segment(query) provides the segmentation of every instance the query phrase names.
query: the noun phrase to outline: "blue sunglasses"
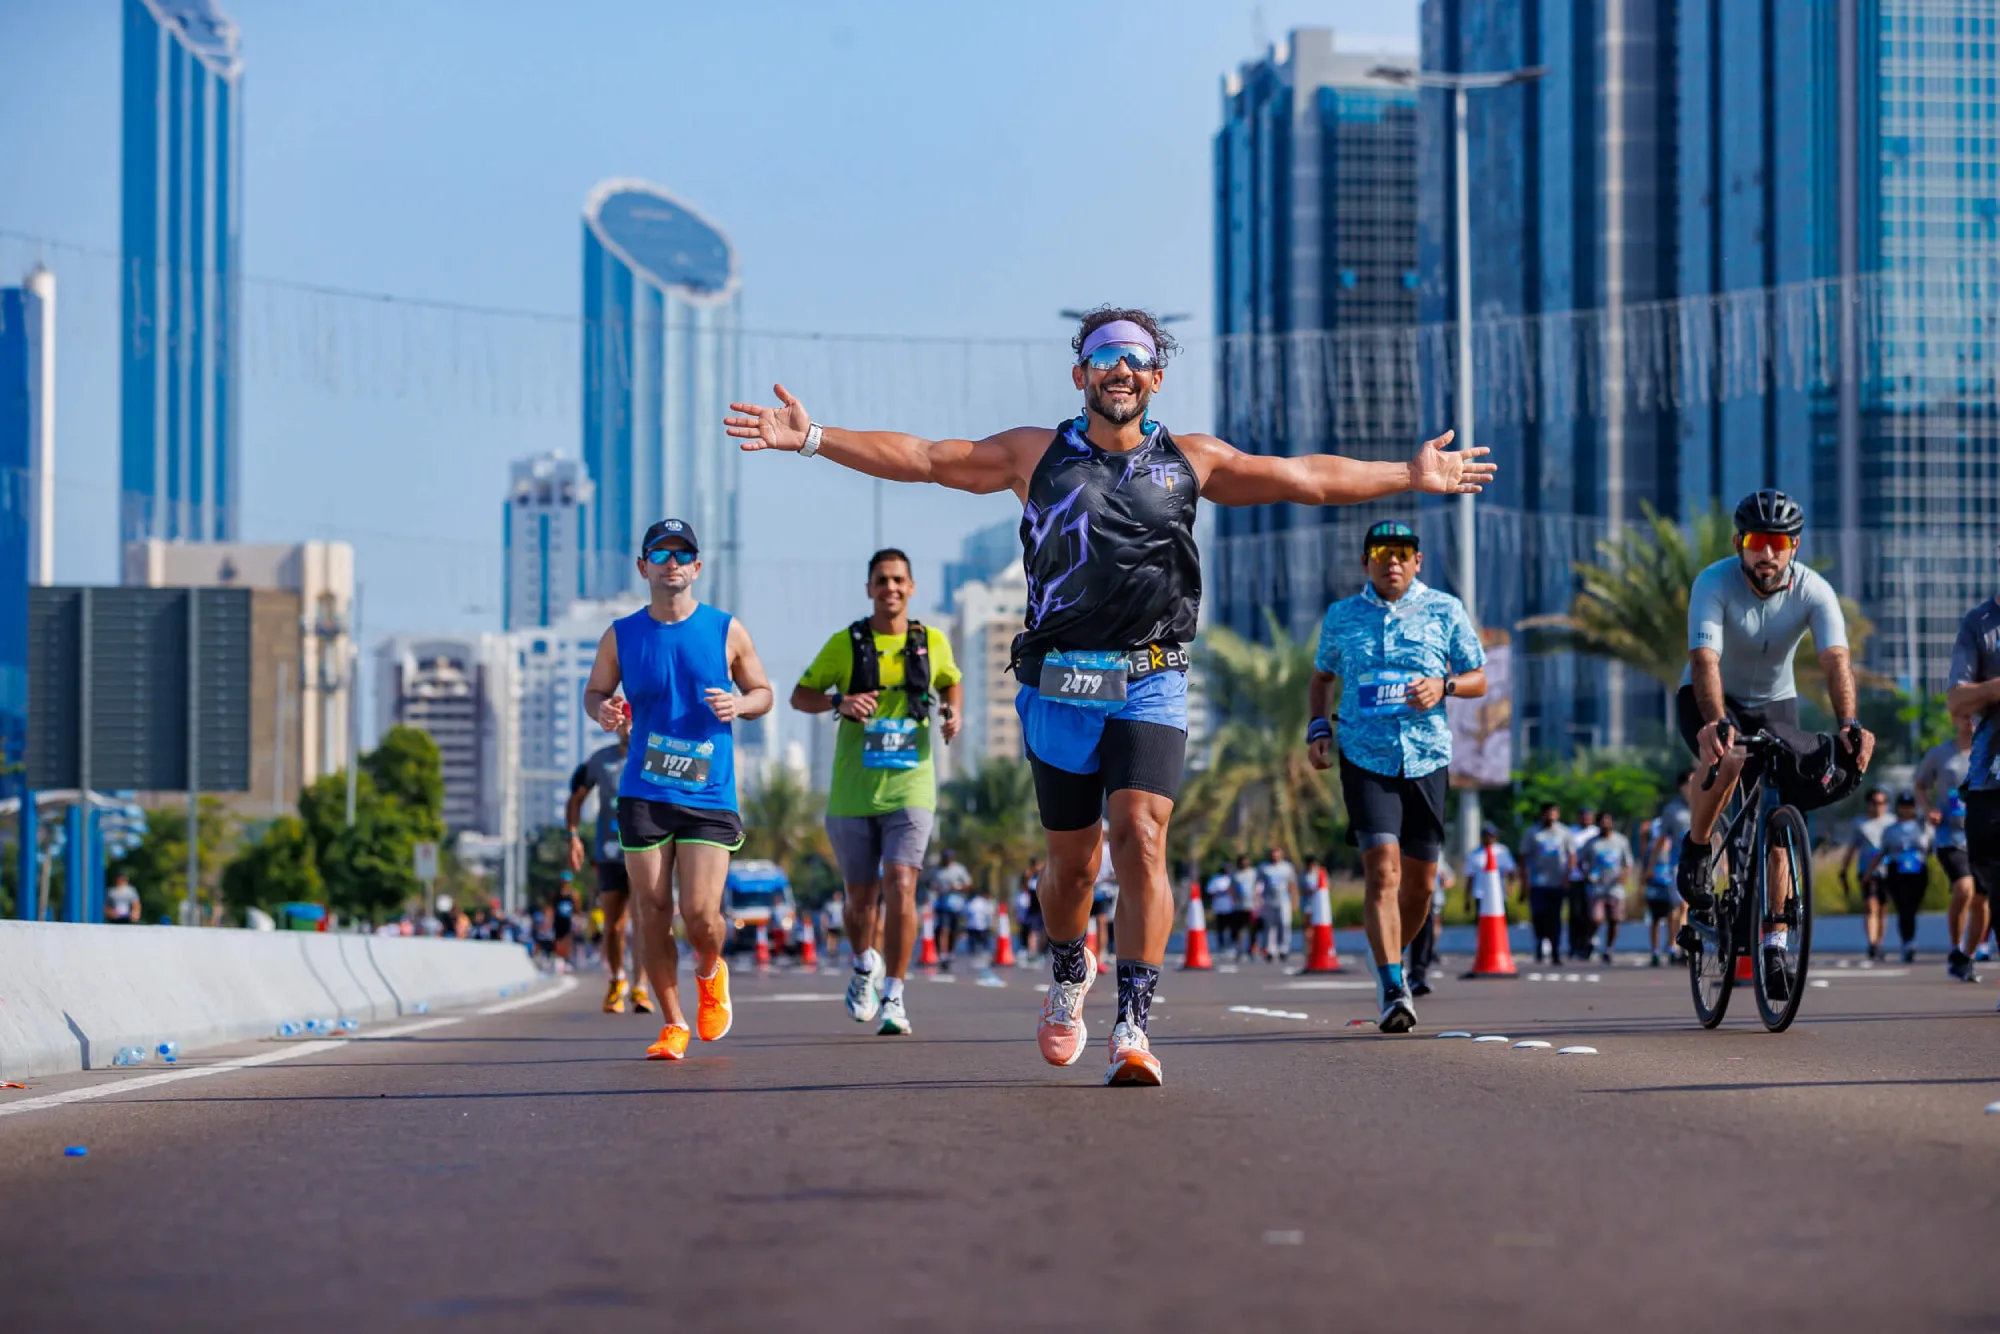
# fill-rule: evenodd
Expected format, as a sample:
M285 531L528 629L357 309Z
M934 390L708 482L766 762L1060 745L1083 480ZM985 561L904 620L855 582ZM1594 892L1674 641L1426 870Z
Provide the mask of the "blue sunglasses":
M672 549L662 547L649 550L644 558L653 565L663 565L671 561L683 565L693 564L698 558L698 552Z
M1134 345L1107 344L1094 350L1081 363L1094 371L1109 371L1122 362L1133 372L1142 372L1163 368L1164 362L1154 353Z

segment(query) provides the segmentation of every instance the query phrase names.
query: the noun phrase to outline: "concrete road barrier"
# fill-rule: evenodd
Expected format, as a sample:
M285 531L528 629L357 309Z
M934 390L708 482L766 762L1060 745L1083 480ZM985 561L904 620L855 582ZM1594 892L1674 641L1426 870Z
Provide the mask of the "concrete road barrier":
M349 1017L366 1026L429 1007L489 999L533 982L539 975L522 947L506 943L315 933L0 921L0 1078L20 1078L109 1066L121 1045L152 1049L162 1040L176 1040L183 1051L272 1034L283 1021Z

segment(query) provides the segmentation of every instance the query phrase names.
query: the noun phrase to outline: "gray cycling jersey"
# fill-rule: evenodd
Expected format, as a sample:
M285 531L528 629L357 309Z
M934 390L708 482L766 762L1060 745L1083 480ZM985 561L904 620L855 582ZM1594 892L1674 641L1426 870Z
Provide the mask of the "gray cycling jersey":
M622 863L625 859L618 832L617 821L618 788L627 757L627 747L621 742L595 751L578 767L572 778L572 790L594 786L598 795L598 812L596 820L597 845L593 852L593 861L601 863Z
M1938 811L1942 817L1937 829L1937 842L1940 846L1962 848L1966 846L1965 821L1965 802L1960 790L1968 774L1970 754L1959 750L1953 739L1932 748L1924 756L1915 773L1913 785L1921 793L1928 792L1930 809Z
M1847 647L1846 627L1836 592L1828 582L1809 567L1793 563L1789 585L1767 598L1760 598L1749 583L1738 557L1732 556L1703 570L1692 584L1688 614L1688 649L1712 649L1720 655L1720 671L1725 698L1743 707L1754 709L1797 696L1791 662L1798 645L1810 630L1818 652ZM1692 685L1691 666L1683 671L1682 686Z

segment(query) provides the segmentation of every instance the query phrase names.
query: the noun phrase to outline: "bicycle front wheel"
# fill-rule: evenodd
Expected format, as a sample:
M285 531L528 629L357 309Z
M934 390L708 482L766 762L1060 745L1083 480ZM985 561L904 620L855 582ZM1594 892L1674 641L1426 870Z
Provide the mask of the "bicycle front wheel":
M1772 812L1765 827L1764 865L1758 879L1758 920L1763 931L1744 946L1752 950L1754 985L1760 1017L1770 1032L1783 1032L1795 1018L1806 986L1811 944L1813 900L1811 846L1805 820L1796 808L1786 805Z
M1724 868L1722 835L1719 829L1711 840L1711 865L1732 881L1727 892L1717 883L1713 927L1690 912L1688 919L1698 938L1686 956L1695 1011L1703 1028L1712 1030L1722 1022L1727 1010L1734 983L1737 948L1739 887L1734 883L1737 878L1735 867Z

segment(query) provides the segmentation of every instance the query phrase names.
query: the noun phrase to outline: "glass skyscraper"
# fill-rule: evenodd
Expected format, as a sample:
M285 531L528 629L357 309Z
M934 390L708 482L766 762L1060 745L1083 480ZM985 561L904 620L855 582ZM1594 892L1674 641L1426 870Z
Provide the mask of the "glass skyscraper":
M738 273L733 249L724 233L664 190L642 181L616 178L596 186L585 203L583 222L583 458L596 492L590 519L590 596L611 599L641 586L634 563L640 538L652 522L670 515L695 526L706 568L704 599L733 610L738 594L737 525L738 450L723 432L722 421L740 380Z
M593 485L580 463L555 453L518 460L511 466L508 494L503 504L503 628L509 630L547 626L564 618L574 603L588 596L586 555L590 546Z
M1283 455L1330 451L1368 459L1406 458L1415 444L1415 398L1378 405L1353 392L1328 350L1371 344L1380 331L1411 327L1417 310L1416 182L1417 94L1368 73L1386 59L1407 65L1408 59L1335 52L1331 30L1301 29L1224 80L1221 128L1214 140L1216 306L1219 337L1217 415L1219 434L1247 452ZM1331 598L1353 592L1360 581L1360 535L1370 521L1412 511L1406 501L1355 509L1280 506L1217 510L1210 580L1215 619L1243 634L1262 636L1266 606L1293 635L1309 633Z
M120 279L121 461L120 542L144 539L215 541L235 539L240 467L240 390L237 343L240 273L242 67L238 29L210 0L123 0L122 222Z
M28 697L27 607L31 583L47 582L47 570L38 557L41 533L40 499L47 489L39 484L49 461L49 400L53 283L46 270L37 269L21 286L0 288L0 776L0 794L18 793L20 781L12 774L24 762Z

